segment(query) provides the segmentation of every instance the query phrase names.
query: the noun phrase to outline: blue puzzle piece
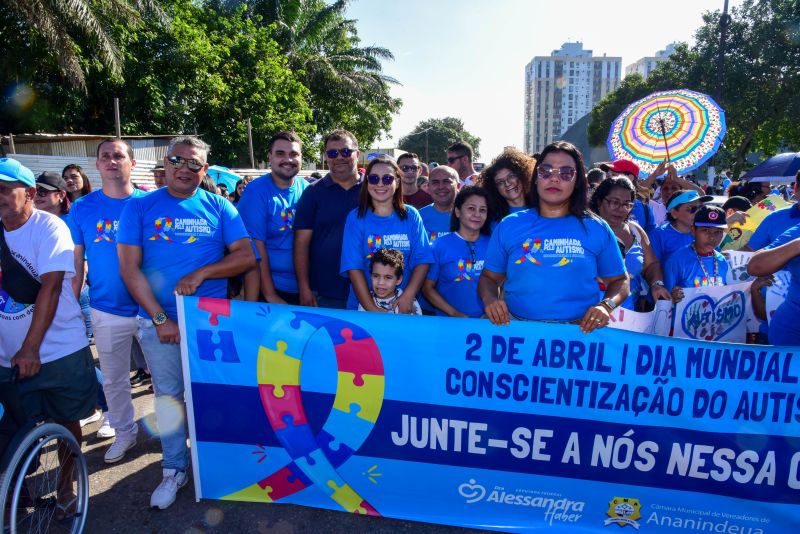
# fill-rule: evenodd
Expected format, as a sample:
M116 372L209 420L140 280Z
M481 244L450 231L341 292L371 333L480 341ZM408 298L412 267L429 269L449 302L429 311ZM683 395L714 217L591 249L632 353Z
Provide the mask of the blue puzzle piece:
M295 479L299 480L307 487L313 484L312 480L306 475L294 461L291 461L286 467L291 471L292 475L291 477L288 477L289 482L294 482Z
M341 487L345 483L336 472L331 464L325 457L321 449L317 449L304 458L299 458L295 460L300 469L310 478L319 489L329 495L334 494L334 489L328 485L328 481L334 481L337 487Z
M265 330L262 339L262 345L269 347L275 346L277 341L282 341L287 344L286 355L290 356L297 359L302 359L306 346L312 336L317 329L312 325L305 323L299 323L293 318L293 314L286 312L281 313L274 313L270 315L269 327Z
M274 431L276 435L286 451L294 459L304 457L319 447L311 431L310 427L306 424L294 425L294 417L290 414L285 414L281 419L286 423L285 427Z
M233 332L225 330L219 330L215 332L210 330L197 330L196 337L199 357L201 360L214 361L219 357L222 362L231 363L239 363L240 361L233 337Z
M354 403L349 406L351 410L349 413L333 408L330 413L323 427L323 431L325 431L336 439L342 444L356 452L360 448L374 427L374 423L358 417L358 413L361 409L359 405Z
M330 461L334 468L337 468L346 462L354 454L354 450L342 443L340 443L330 434L323 429L317 436L316 440L325 455Z

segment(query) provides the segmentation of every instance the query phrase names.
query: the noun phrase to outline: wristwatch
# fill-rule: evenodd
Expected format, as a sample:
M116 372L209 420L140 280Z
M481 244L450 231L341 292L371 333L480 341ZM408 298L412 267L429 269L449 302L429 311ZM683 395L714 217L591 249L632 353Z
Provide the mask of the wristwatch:
M614 310L617 306L615 302L610 298L605 298L600 301L601 305L605 306L608 310L610 312Z
M161 311L157 313L152 317L152 322L154 326L159 326L165 324L168 319L168 317L164 311Z
M663 280L657 280L652 283L653 286L658 286L665 287Z

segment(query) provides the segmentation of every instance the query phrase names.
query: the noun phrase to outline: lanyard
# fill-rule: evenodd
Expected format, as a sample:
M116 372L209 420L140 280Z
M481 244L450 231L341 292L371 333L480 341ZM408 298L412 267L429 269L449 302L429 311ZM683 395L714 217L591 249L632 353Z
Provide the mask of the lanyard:
M717 283L719 278L718 274L718 261L715 254L714 255L712 251L713 265L713 278L709 277L709 274L703 262L693 243L692 248L697 258L703 273L705 280L706 278L708 286L723 285Z

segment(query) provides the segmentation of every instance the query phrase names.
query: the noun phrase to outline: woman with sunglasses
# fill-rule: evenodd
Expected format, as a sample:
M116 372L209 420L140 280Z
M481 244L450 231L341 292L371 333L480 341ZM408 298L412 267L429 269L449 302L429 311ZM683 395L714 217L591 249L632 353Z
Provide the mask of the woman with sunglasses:
M534 168L534 178L529 197L531 208L508 216L499 223L492 236L483 270L479 282L479 294L485 306L485 314L493 324L507 324L511 318L579 323L582 331L586 333L607 325L611 311L624 302L630 290L622 257L614 235L607 223L587 210L587 182L583 158L579 150L570 143L557 141L544 148ZM598 277L606 288L602 300L598 298Z
M76 164L69 164L62 171L62 177L66 185L66 189L69 200L72 202L92 191L90 180L82 168L82 167Z
M642 278L648 282L654 300L670 300L671 296L664 286L662 267L653 252L649 238L643 228L630 219L636 196L633 183L626 177L620 175L608 178L599 184L590 201L591 210L607 222L621 245L626 268L630 282L630 294L622 305L626 309L633 310L642 290Z
M34 198L34 205L36 209L48 212L65 220L69 213L71 205L67 192L67 187L64 180L55 172L48 171L40 174L36 179L36 194Z
M386 311L376 307L370 292L370 260L374 252L382 248L392 248L403 252L406 273L400 285L404 292L396 301L398 313L413 314L415 297L421 288L432 259L430 244L419 213L412 206L403 204L401 176L402 172L394 160L386 157L372 159L366 170L366 187L361 188L358 207L348 214L344 231L340 275L350 278L351 288L346 308L356 310L359 304L367 311Z
M664 265L675 251L692 243L694 218L696 213L703 203L713 200L713 196L700 196L696 191L678 190L670 196L666 203L667 211L667 222L652 231L650 238L652 247L657 259Z
M528 208L527 202L530 186L530 178L536 160L516 149L511 148L505 150L481 173L480 184L487 191L492 208L493 216L490 222L493 229L505 216Z
M433 261L423 287L425 298L436 308L437 315L456 317L481 317L484 313L483 304L478 296L477 287L489 244L490 224L489 194L482 188L473 186L465 186L457 194L450 222L450 233L437 239L433 245Z

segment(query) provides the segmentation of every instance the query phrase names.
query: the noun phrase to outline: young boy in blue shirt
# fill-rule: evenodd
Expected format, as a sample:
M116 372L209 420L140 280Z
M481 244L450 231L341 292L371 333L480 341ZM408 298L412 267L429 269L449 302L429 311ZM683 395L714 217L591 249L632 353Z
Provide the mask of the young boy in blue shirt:
M398 250L389 248L376 251L371 258L370 269L372 288L370 292L374 303L377 307L390 313L397 313L395 302L404 291L399 287L403 279L404 261L403 254ZM413 302L413 315L423 315L420 306L415 298ZM358 311L367 311L359 304Z
M684 297L682 288L691 288L715 286L724 286L729 266L725 258L717 249L723 239L726 226L726 212L717 206L704 205L696 212L692 231L694 238L692 243L677 250L670 256L665 265L664 274L665 287L672 292L673 300L676 304Z

